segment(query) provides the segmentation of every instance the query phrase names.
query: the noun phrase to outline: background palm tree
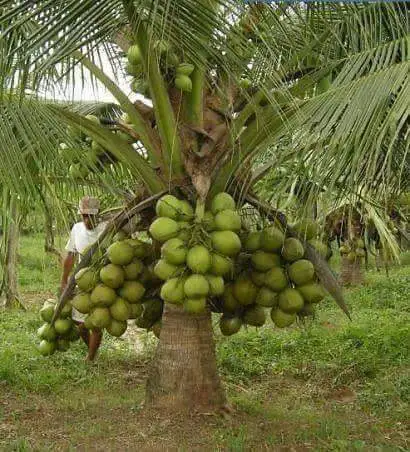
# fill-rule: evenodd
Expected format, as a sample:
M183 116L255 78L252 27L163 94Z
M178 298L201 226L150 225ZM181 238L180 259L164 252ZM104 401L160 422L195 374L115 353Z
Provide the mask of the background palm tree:
M16 89L47 93L59 86L81 83L84 74L107 88L127 115L127 121L118 122L127 131L131 127L144 149L138 148L99 124L60 105L31 104L30 121L12 106L15 100L4 103L2 116L7 118L9 108L15 112L13 125L25 132L27 143L42 143L33 150L33 159L41 169L55 154L56 146L32 125L36 115L42 115L53 130L65 129L66 125L85 133L111 153L142 186L135 194L140 200L169 189L202 205L213 195L228 189L240 203L268 171L291 159L310 168L316 183L310 187L311 195L323 189L377 194L387 192L396 179L391 166L398 140L406 141L400 160L404 162L407 154L408 138L409 59L407 7L399 4L248 5L244 2L211 0L145 1L119 0L45 1L34 2L4 2L0 22L3 32L0 44L1 60L2 98ZM164 313L161 337L148 385L147 403L172 408L218 408L226 402L217 374L209 313L195 318L167 306ZM22 194L33 189L34 182L26 170L15 163L21 156L21 146L13 140L0 148L8 157L0 167L0 181L14 193ZM142 63L126 69L134 74L133 86L151 100L152 108L131 101L103 71L104 64L110 64L116 75L125 67L124 52L137 43ZM192 63L194 68L188 86L176 83L175 66L182 62ZM0 134L7 136L7 126L0 125ZM255 160L264 164L252 171ZM338 293L333 281L327 288ZM81 67L83 71L79 77L74 67ZM20 97L19 106L26 101Z

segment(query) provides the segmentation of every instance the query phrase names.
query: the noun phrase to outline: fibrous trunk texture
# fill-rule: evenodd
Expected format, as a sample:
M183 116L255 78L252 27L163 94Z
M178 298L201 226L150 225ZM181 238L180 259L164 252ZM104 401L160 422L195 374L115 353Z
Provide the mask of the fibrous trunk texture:
M226 402L225 394L217 371L216 360L210 312L197 315L191 315L184 312L180 307L165 304L159 344L152 364L146 390L146 406L168 410L207 411L216 411L224 406Z
M363 272L361 263L359 258L352 262L347 259L344 255L341 262L341 273L340 278L341 284L346 285L359 285L363 284L364 280Z
M10 204L10 219L8 227L8 237L6 249L4 284L5 295L6 299L5 303L5 307L9 308L12 307L23 307L20 302L18 296L17 266L17 262L19 238L19 214L17 202L14 199Z

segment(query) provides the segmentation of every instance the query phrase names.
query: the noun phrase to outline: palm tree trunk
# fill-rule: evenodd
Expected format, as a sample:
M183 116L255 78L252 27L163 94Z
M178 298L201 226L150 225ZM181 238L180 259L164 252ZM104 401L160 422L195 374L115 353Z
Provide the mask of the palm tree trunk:
M354 261L350 261L346 256L342 256L341 265L341 273L340 280L343 285L360 285L364 283L364 278L361 261L360 259L355 259Z
M44 205L44 225L45 231L44 244L44 248L45 252L55 254L58 258L60 264L62 260L62 256L55 246L55 241L53 227L53 219L51 214L50 209L47 205Z
M5 263L4 285L5 297L5 308L18 307L24 308L18 297L18 279L17 274L19 235L19 227L20 219L19 208L17 200L13 197L10 202L10 217L8 226Z
M226 403L226 397L217 371L215 349L210 312L198 315L187 314L179 307L166 304L164 308L160 340L151 368L146 390L146 406L174 411L176 410L215 411L224 407Z

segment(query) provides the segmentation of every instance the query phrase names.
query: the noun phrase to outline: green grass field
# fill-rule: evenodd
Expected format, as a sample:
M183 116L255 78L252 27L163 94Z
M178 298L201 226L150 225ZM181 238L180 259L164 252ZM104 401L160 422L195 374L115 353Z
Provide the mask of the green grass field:
M105 337L97 363L91 366L84 364L85 348L78 342L66 353L43 358L36 351L36 329L41 325L37 312L42 302L56 291L60 272L54 257L44 256L40 237L24 237L20 253L20 286L28 311L0 311L0 450L9 451L80 450L208 450L251 451L255 450L304 451L409 451L410 351L410 308L409 304L410 266L396 267L388 279L384 273L368 272L366 286L349 290L346 295L353 314L353 322L349 322L331 299L323 302L315 319L302 326L279 331L270 324L258 330L250 328L231 338L216 336L219 367L234 413L226 418L213 415L166 419L141 409L144 393L144 383L156 341L151 333L140 333L133 327L124 339L112 339Z

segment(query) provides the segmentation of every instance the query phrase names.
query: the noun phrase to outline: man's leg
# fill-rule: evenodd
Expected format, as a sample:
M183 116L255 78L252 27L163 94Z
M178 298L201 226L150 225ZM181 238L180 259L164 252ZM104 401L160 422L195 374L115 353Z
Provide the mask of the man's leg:
M89 345L89 335L90 337L89 331L84 325L84 323L76 320L74 320L74 321L78 328L79 334L81 338L88 347Z
M88 350L88 354L86 360L89 361L93 361L95 357L102 340L102 330L98 329L93 329L90 334L89 337Z

